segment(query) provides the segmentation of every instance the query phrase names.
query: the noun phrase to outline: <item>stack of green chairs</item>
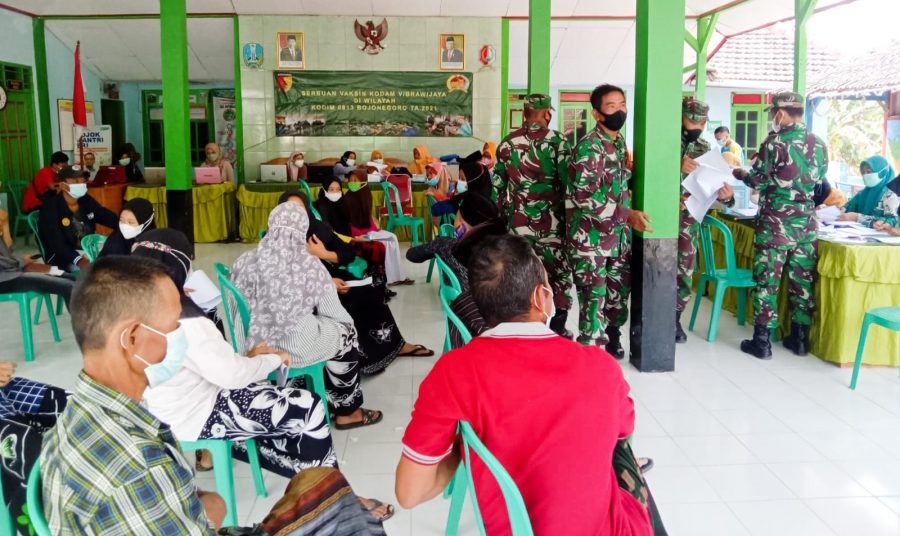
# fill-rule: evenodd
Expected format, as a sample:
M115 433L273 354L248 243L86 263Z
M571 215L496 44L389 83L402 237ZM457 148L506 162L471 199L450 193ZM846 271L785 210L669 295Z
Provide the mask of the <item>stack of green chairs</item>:
M418 228L421 227L424 239L425 224L423 218L408 216L403 213L403 208L400 193L396 186L386 180L381 182L384 193L385 204L387 211L388 222L386 226L386 231L393 232L397 227L406 226L411 227L412 237L412 247L419 245L418 232Z
M29 185L27 181L14 180L6 182L12 199L12 205L15 209L16 215L12 223L13 224L12 233L14 240L18 235L18 231L20 222L25 222L26 226L30 227L28 220L28 215L26 215L23 209L24 197L24 191ZM28 236L26 232L24 244L28 245Z
M91 263L95 262L99 255L107 239L106 236L98 234L91 234L83 237L81 243L82 249Z

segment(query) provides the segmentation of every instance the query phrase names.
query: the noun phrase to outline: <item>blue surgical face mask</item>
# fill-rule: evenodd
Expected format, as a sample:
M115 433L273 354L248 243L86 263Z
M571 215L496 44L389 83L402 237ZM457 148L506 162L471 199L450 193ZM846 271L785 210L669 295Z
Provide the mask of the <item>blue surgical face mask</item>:
M149 387L153 388L162 384L171 379L182 367L187 350L188 342L183 327L179 324L178 328L168 333L163 333L141 322L141 327L166 338L166 354L159 363L152 364L138 354L134 354L134 357L147 365L144 372L148 380ZM125 330L120 336L120 342L124 348L124 338Z
M460 226L456 228L456 230L455 235L457 239L461 239L465 234L467 230L466 226L465 224L461 224Z
M862 176L863 181L866 187L872 187L876 186L880 184L882 180L880 176L876 173L867 173Z
M427 180L426 179L425 184L430 187L435 187L438 185L439 179L435 177Z
M87 194L87 185L83 183L70 183L68 192L71 197L78 199L82 197Z
M724 147L726 144L726 140L724 139L716 139L716 142L719 147Z
M467 182L463 181L458 181L457 184L456 189L456 193L461 194L466 192L467 190Z

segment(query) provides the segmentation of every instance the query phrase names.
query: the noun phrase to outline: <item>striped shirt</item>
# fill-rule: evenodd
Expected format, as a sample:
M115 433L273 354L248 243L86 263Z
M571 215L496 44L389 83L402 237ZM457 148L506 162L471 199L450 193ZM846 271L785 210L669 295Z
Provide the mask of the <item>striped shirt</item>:
M52 535L83 534L122 535L213 535L197 493L190 466L179 449L169 428L127 396L95 381L82 371L79 375L75 392L54 428L45 435L41 458L44 510Z

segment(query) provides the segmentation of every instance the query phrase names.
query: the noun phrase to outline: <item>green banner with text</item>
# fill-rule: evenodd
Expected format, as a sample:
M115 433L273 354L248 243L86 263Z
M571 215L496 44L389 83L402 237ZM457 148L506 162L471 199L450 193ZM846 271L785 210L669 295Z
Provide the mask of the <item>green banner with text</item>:
M472 73L365 71L295 71L274 73L276 136L413 136L472 137Z

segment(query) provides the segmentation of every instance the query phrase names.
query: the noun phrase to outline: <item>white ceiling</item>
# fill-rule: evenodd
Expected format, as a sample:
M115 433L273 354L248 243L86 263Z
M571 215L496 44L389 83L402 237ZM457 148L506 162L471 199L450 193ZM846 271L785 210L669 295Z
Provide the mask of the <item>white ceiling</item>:
M602 81L627 85L633 83L635 50L635 0L552 0L552 16L570 18L552 21L551 84L558 87L579 86ZM279 14L382 16L451 16L528 17L528 0L186 0L190 14ZM46 23L49 29L71 47L81 39L83 60L102 77L111 80L158 80L160 76L160 45L158 20L149 19L117 20L113 19L51 20ZM190 48L190 79L196 81L225 81L233 79L233 27L230 19L192 18L188 20ZM736 5L734 0L685 0L688 18L728 4L734 6L722 12L710 46L711 51L723 38L792 17L793 2L786 0L744 0ZM76 15L81 16L158 14L160 0L3 0L6 5L40 15ZM522 87L527 81L527 19L514 18L510 24L510 85ZM843 0L818 0L819 11L847 1ZM693 51L685 45L684 65L695 61ZM696 22L689 18L686 23L688 30L693 31Z

